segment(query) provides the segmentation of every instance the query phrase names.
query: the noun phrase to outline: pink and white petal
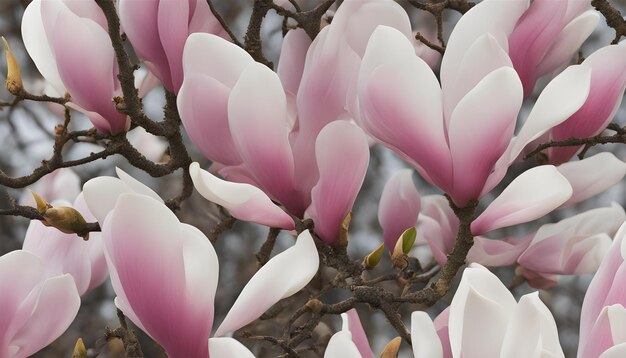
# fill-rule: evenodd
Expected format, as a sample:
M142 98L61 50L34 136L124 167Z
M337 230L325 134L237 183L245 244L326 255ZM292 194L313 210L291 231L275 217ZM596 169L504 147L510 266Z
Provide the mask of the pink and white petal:
M625 251L623 238L626 233L626 224L622 224L615 236L612 246L602 262L590 284L584 299L581 313L580 336L579 352L583 352L588 342L593 342L590 339L596 319L600 316L601 312L605 306L617 303L622 305L626 304L626 297L620 297L619 293L624 291L623 283L619 278L623 271L624 262L623 253Z
M566 178L560 174L554 166L546 165L529 169L516 178L485 210L471 225L473 235L480 235L493 230L534 220L556 209L572 196L572 188Z
M13 337L10 344L21 347L17 355L25 357L30 356L51 343L61 335L69 326L75 318L80 306L80 297L75 286L74 281L70 275L65 275L53 277L43 281L38 289L33 290L32 294L37 294L29 319Z
M333 243L338 237L341 222L350 211L363 182L369 162L369 147L366 136L360 128L347 121L340 120L332 122L321 131L316 142L316 158L320 176L319 180L311 192L311 204L307 210L307 214L315 221L315 231L325 243Z
M411 314L411 333L413 354L415 358L444 358L442 346L441 342L437 333L433 322L425 311L416 311Z
M212 310L207 307L200 309L192 303L189 290L199 290L203 292L201 288L187 287L184 246L184 234L188 234L176 217L166 206L150 197L136 194L125 194L120 196L113 211L108 215L103 228L105 247L108 253L110 270L115 271L123 289L123 293L134 314L141 320L141 324L153 338L161 344L170 356L194 356L207 353L206 340L210 332Z
M159 202L163 203L163 199L154 191L147 186L131 176L118 167L116 167L116 173L120 180L125 184L135 193L147 196L152 198Z
M567 68L552 80L543 90L512 145L511 154L509 160L511 162L516 159L526 145L542 135L553 127L561 123L567 119L578 110L585 102L588 96L590 88L591 68L585 65L575 65Z
M84 198L90 211L95 217L99 223L103 224L107 215L115 206L117 200L120 195L126 193L133 193L132 189L128 187L125 183L118 179L113 177L103 177L105 176L91 179L84 184L83 189Z
M227 40L231 40L230 36L224 29L218 20L216 19L207 2L202 0L190 0L190 8L194 8L192 17L190 15L189 26L189 33L203 32L217 35Z
M529 236L523 239L511 238L500 240L495 240L480 236L474 237L474 244L470 250L467 257L467 262L475 262L485 266L494 267L513 265L517 261L519 257L526 249L530 243L532 236Z
M436 331L442 346L444 358L452 358L448 327L449 320L450 306L449 306L441 312L433 321Z
M596 11L590 10L578 16L565 26L553 42L541 60L537 67L536 72L540 74L546 74L554 71L568 62L597 26L600 16ZM584 4L584 1L579 2Z
M265 191L289 208L303 210L304 203L297 203L298 196L294 194L294 162L288 137L287 104L284 90L277 75L265 65L255 62L246 68L233 88L228 101L228 120L234 143L245 165L256 180Z
M154 75L159 78L166 88L172 90L173 88L169 65L168 61L159 37L158 22L159 0L136 1L134 0L120 0L118 7L120 22L134 49L140 58L151 62Z
M307 51L312 43L310 38L303 29L298 28L293 30L288 31L284 38L277 70L278 76L286 93L297 94L300 84L304 68Z
M202 74L211 77L220 82L229 89L234 86L241 73L246 67L254 62L251 56L245 51L236 45L218 36L204 33L192 33L187 39L183 54L183 66L185 77L195 74ZM207 52L213 55L206 57Z
M621 104L626 86L626 42L605 47L597 51L584 61L582 65L591 67L591 83L588 97L583 105L565 121L551 131L552 140L560 140L571 137L584 138L601 133L612 119ZM571 147L558 150L549 151L551 162L560 163L566 161L577 151L579 147Z
M559 342L556 323L552 315L546 306L539 298L538 291L522 296L511 315L502 346L501 357L521 358L545 356L557 358L564 358L564 354Z
M482 266L474 263L464 270L458 290L450 304L449 331L451 348L453 357L460 357L462 352L464 357L470 358L475 357L482 357L486 358L499 357L501 346L504 339L510 313L516 306L515 300L508 290L497 277ZM485 340L491 343L485 346Z
M159 1L158 6L158 16L157 24L159 37L168 62L171 75L172 87L167 89L175 93L178 92L183 81L183 75L182 60L185 43L189 35L189 29L188 27L190 15L189 1Z
M566 207L589 198L603 192L617 183L626 175L626 163L618 159L611 152L603 152L593 156L577 161L565 163L556 168L570 183L573 189L573 196L565 202L561 207Z
M626 356L626 343L621 343L610 348L603 352L599 357L600 358L620 358Z
M599 357L606 351L613 346L622 342L613 340L616 338L613 332L614 327L617 331L623 327L623 323L619 322L619 318L624 319L626 315L626 311L621 304L614 304L603 307L595 321L587 341L583 341L582 336L579 342L579 350L578 357L584 358ZM619 336L621 332L615 332Z
M185 301L191 313L196 316L200 311L205 320L196 320L193 316L181 319L191 325L195 324L195 326L186 328L194 332L198 332L201 334L209 334L212 328L214 316L214 305L215 297L219 276L219 264L217 255L212 245L206 236L199 229L187 224L181 224L181 229L183 237L183 257L185 269L186 294Z
M226 337L216 337L208 339L208 345L209 355L213 357L249 358L255 358L252 352L246 347L234 338Z
M269 197L258 188L249 184L228 182L220 179L208 172L200 169L199 164L194 162L190 166L190 173L196 189L206 199L224 207L235 217L241 220L254 222L272 227L277 227L289 230L295 228L295 223L291 217L271 201Z
M307 285L317 272L319 264L319 258L313 238L307 229L299 235L294 246L275 256L259 269L244 288L214 335L221 336L244 326L258 318L268 309L280 300L291 296Z
M497 161L505 151L513 134L517 117L523 98L522 86L516 73L511 67L502 67L492 72L485 77L460 100L453 113L449 123L448 135L454 175L453 182L453 190L449 193L457 206L464 207L471 199L478 199L485 184ZM473 133L472 140L467 136L469 132Z
M526 10L530 4L526 1L506 1L490 0L479 3L462 16L451 33L441 65L441 80L443 88L447 88L458 79L459 76L463 76L459 70L459 66L469 47L481 36L488 33L493 36L504 50L508 52L508 38L518 20Z
M386 246L389 250L393 250L398 239L405 230L416 225L418 216L420 211L420 196L413 182L411 169L404 169L395 173L386 183L381 196L378 211L378 220L383 230L384 240Z
M228 165L236 165L241 163L241 159L234 144L228 120L228 103L231 89L212 77L206 75L187 72L184 82L177 97L177 106L184 126L192 141L208 159ZM208 97L206 93L212 93Z
M544 55L555 40L563 28L565 15L568 5L568 0L534 0L528 9L519 20L509 38L509 53L515 68L519 75L524 87L524 97L528 97L532 92L536 81L542 74L536 72L537 67Z
M351 333L348 331L343 330L334 334L330 339L327 346L324 354L324 358L361 358L361 355L358 349L352 340Z
M52 29L51 42L52 48L55 55L60 76L72 97L73 102L88 111L97 113L104 117L106 121L110 123L110 134L116 134L126 129L126 116L116 111L113 102L115 83L115 58L110 38L105 30L92 20L81 18L67 10L60 11Z
M447 125L449 125L452 115L457 105L467 93L471 90L489 74L494 71L502 67L513 67L509 55L500 45L494 36L488 33L477 38L464 55L459 65L459 72L465 75L460 76L443 88L444 115Z
M33 0L26 8L22 17L21 32L25 48L41 74L53 87L59 94L63 94L66 90L59 74L54 53L49 43L42 16L42 0Z
M409 157L419 164L436 185L444 189L450 186L451 163L445 135L441 103L441 93L437 79L428 65L415 55L411 42L400 32L392 28L381 26L372 35L362 63L359 79L359 101L362 127L378 140L394 150Z
M350 332L352 336L352 340L357 347L360 353L362 358L374 358L374 354L371 348L363 327L357 312L354 308L341 315L344 324Z

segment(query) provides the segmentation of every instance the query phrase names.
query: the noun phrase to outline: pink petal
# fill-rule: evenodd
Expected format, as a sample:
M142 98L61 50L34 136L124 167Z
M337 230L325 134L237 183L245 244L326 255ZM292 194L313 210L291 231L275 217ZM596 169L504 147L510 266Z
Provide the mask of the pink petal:
M591 83L588 97L582 106L565 121L551 131L552 140L562 140L570 137L585 138L601 133L612 119L620 106L626 86L626 43L621 44L608 46L597 51L586 59L582 64L591 68ZM580 148L576 147L567 147L559 150L553 150L549 151L550 160L555 163L561 163L568 160Z
M324 358L360 358L362 357L357 347L352 340L351 333L346 330L342 330L332 335L328 343L324 354Z
M591 73L591 67L584 65L575 65L567 68L552 80L543 90L512 145L509 160L511 162L516 159L526 145L542 135L555 126L563 122L579 109L585 102L589 93Z
M378 219L383 231L385 244L388 250L393 250L398 239L405 230L416 225L420 209L420 196L413 182L412 175L412 170L406 169L397 172L389 179L385 185L380 201L378 211Z
M209 338L208 343L209 355L215 357L244 358L256 358L249 349L235 339L228 337L216 337L214 338Z
M220 336L238 329L257 319L268 309L280 300L291 296L307 285L317 272L319 264L319 257L312 237L308 230L299 235L294 246L275 256L266 264L260 268L243 289L222 323L216 331L215 336Z
M603 353L613 346L623 343L625 341L618 339L623 337L624 330L623 321L626 317L626 311L621 304L615 304L613 305L608 305L603 308L593 326L588 342L583 343L582 338L579 347L579 357L605 357Z
M280 58L277 70L277 73L286 92L293 94L297 94L298 88L300 84L304 68L307 51L311 44L311 40L303 29L298 28L287 32L283 40Z
M626 163L618 159L612 154L608 152L603 152L579 161L569 162L558 166L557 169L570 183L573 189L573 196L561 206L566 207L587 199L603 192L617 183L626 175Z
M266 66L259 63L255 63L247 67L242 73L238 82L233 88L228 103L228 118L235 145L239 152L245 166L264 190L284 205L292 212L300 213L304 211L306 203L301 202L294 188L294 163L288 136L287 109L286 97L278 76Z
M450 159L445 137L441 105L441 94L437 80L428 65L414 55L413 46L401 32L388 27L379 27L372 36L363 60L359 77L359 97L361 113L361 125L374 137L392 149L405 155L417 162L435 184L445 190L450 187Z
M176 93L179 89L183 81L183 73L182 62L183 50L186 41L189 35L189 29L188 25L190 9L188 1L159 1L158 6L158 16L157 25L159 37L168 62L171 75L172 85L172 89L168 88Z
M168 90L173 91L174 87L172 83L169 64L159 37L158 22L159 0L136 1L134 0L120 0L118 7L121 25L133 46L139 57L150 62L153 72L161 81Z
M307 214L315 221L315 232L327 243L332 243L337 239L341 222L350 211L363 182L369 161L369 146L365 135L360 128L347 121L334 121L326 126L320 133L316 142L316 157L320 175L319 181L312 190L311 194L312 200L311 205L307 210Z
M465 206L469 200L478 199L481 192L497 160L502 156L508 145L514 130L518 112L521 106L522 98L522 89L521 84L514 70L510 67L503 67L492 72L479 82L457 105L450 120L448 134L454 174L453 190L450 194L456 204L461 207ZM471 140L466 134L473 133Z
M541 60L557 37L561 31L564 25L564 18L568 2L565 0L560 1L548 0L534 0L526 11L516 24L515 28L509 37L509 52L515 68L521 78L524 88L524 97L528 97L532 92L536 80L543 74L536 72L537 67Z
M163 204L149 197L136 194L123 194L119 198L113 211L108 215L103 228L103 234L111 271L115 271L112 280L115 291L129 304L135 317L139 318L141 327L163 346L170 356L206 356L208 347L206 342L209 336L213 317L212 301L217 283L216 257L207 238L197 230L181 224L173 213Z
M475 262L485 266L495 267L513 265L528 246L532 237L531 235L523 239L511 238L500 240L491 239L484 237L478 236L474 238L474 244L470 250L467 257L467 262Z
M32 299L27 298L25 302L34 304L26 309L30 310L29 318L8 344L20 348L15 356L24 357L30 356L51 343L64 333L75 318L80 306L80 298L70 274L47 279L31 292Z
M110 128L99 128L106 134L117 134L127 129L127 117L116 110L113 101L116 76L114 52L107 32L99 25L90 19L79 17L68 10L60 10L56 19L51 19L51 27L46 29L50 34L51 46L55 55L60 76L72 97L73 102L88 111L99 113L109 124ZM42 12L45 17L48 2L43 2Z
M235 217L241 220L254 222L272 227L277 227L291 230L296 226L292 218L286 213L272 202L266 194L256 187L248 184L228 182L224 181L201 169L198 163L192 163L190 167L190 171L196 190L207 199L226 208Z
M418 240L427 242L436 261L443 265L447 260L447 254L451 251L455 241L458 229L459 222L451 208L449 206L448 201L443 195L433 195L423 197L421 202L422 206L417 226Z
M478 218L473 221L471 228L474 235L479 235L500 228L514 225L534 220L554 210L570 198L572 194L572 188L566 178L559 173L554 166L546 165L532 168L518 176L485 210Z
M209 159L228 165L235 165L241 163L241 159L234 144L228 118L228 103L230 90L217 80L205 75L191 73L187 75L178 95L177 100L177 106L184 126L192 141L202 152Z
M352 336L352 340L357 347L360 353L362 358L374 358L374 354L371 348L363 327L357 312L354 308L341 315L344 323L347 324L347 328L350 332Z
M441 342L436 332L434 324L426 312L416 311L411 314L411 333L413 354L415 358L424 358L428 357L435 358L443 358L444 356Z
M597 26L600 17L598 13L592 9L583 13L574 19L564 27L553 42L537 67L536 72L540 74L547 74L556 70L570 61L572 57ZM575 2L569 2L569 5L576 3L584 4L586 1L579 1ZM568 5L568 11L572 7Z

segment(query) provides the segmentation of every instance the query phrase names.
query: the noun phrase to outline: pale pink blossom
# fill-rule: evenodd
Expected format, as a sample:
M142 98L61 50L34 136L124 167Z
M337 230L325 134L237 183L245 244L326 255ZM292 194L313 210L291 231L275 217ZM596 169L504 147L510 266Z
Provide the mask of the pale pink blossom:
M80 298L73 280L69 274L54 276L47 275L43 264L38 256L23 250L15 250L0 257L0 308L0 358L27 358L56 340L69 326L74 319L80 307Z
M113 48L108 33L106 20L100 8L94 2L75 0L34 0L25 10L22 23L22 34L25 46L40 72L59 94L67 92L71 95L71 101L68 106L85 114L99 131L105 134L117 134L128 129L130 122L126 115L118 112L113 102L113 97L121 95L121 89L117 76L118 70Z
M327 345L324 355L325 358L374 358L374 354L367 339L356 309L352 309L341 314L342 320L342 329L333 335Z
M396 172L386 183L381 196L378 209L378 220L383 230L384 241L388 250L393 250L397 241L402 233L407 229L416 225L420 209L420 196L413 182L412 175L412 170L407 169Z
M245 347L233 339L225 338L210 338L214 315L213 305L217 286L219 265L216 254L209 240L196 228L179 222L175 215L162 203L149 196L133 193L123 193L118 195L114 206L107 216L103 226L103 236L113 287L117 295L116 304L134 323L159 343L170 357L207 357L211 356L254 357ZM256 319L275 303L301 290L317 272L319 260L312 237L306 230L298 238L294 246L273 258L254 275L243 290L217 331L217 336L236 330Z
M624 262L626 255L626 242L624 238L626 231L626 224L622 224L615 237L607 255L602 261L588 289L583 302L581 318L578 353L578 358L618 357L626 351L626 327L623 323L626 316L626 294L624 273L626 269Z
M134 49L149 69L163 84L167 90L174 93L178 92L183 81L182 59L185 42L188 36L193 33L199 32L215 34L227 39L228 35L219 22L214 16L205 0L186 0L182 1L166 0L146 0L142 1L130 0L120 0L118 6L121 25L132 44ZM207 54L209 58L211 54Z
M23 250L30 252L40 257L43 270L48 277L66 274L70 274L73 279L80 295L102 284L108 275L101 234L99 231L90 233L88 242L74 234L66 234L53 227L44 226L40 221L32 220L27 230L23 245ZM96 221L95 217L91 214L84 200L83 194L79 194L72 206L68 202L55 201L54 206L71 206L80 212L84 219L88 222Z
M28 188L36 193L47 202L52 202L58 200L62 200L70 202L74 201L81 192L80 183L80 179L76 173L70 168L60 168L51 173L44 176L34 184ZM32 195L28 190L22 196L20 199L20 204L35 207L36 204Z

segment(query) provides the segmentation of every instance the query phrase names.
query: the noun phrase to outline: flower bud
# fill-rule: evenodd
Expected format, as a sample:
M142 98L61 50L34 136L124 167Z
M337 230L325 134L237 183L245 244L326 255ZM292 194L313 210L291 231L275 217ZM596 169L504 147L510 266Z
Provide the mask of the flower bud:
M82 338L78 338L77 342L76 343L72 354L72 358L86 358L88 357L87 353L88 353L86 348L83 342Z
M52 207L54 208L47 209L43 215L45 220L44 224L54 227L64 233L70 234L75 233L81 233L86 231L86 222L82 215L75 209L70 207ZM88 238L88 234L83 237L86 241Z
M400 337L396 337L387 344L384 349L380 356L380 358L397 358L398 356L399 351L401 342L401 338Z
M5 53L7 64L7 74L6 87L9 92L14 95L20 94L23 89L23 85L21 73L17 62L12 51L11 50L6 39L2 37L2 41L4 45Z
M31 190L31 193L36 203L36 207L39 213L43 214L49 209L53 207L35 192Z
M416 239L416 231L415 227L411 227L403 232L396 244L392 253L392 262L393 266L397 268L404 269L408 264L407 256L411 249Z
M385 248L384 244L381 244L380 246L365 257L363 263L366 269L370 270L377 266L381 260L384 252L384 248Z

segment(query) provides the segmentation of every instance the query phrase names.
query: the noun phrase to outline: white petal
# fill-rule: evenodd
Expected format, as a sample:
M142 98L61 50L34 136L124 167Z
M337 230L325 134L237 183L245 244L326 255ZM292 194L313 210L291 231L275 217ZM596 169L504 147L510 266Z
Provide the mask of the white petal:
M214 335L219 336L240 328L256 319L277 302L296 293L309 283L317 272L319 264L319 259L313 238L307 230L299 235L295 245L274 257L255 274L244 288L224 320Z
M164 202L159 195L151 189L119 168L116 168L116 172L121 181L123 182L131 189L136 193L148 196L160 202Z
M519 155L526 145L542 135L551 128L563 122L578 110L585 102L589 93L591 76L591 67L583 65L576 65L568 67L549 83L541 93L518 135L511 150L510 163Z
M567 162L557 167L557 169L570 183L573 189L573 194L571 198L562 205L563 208L591 197L604 191L619 182L626 174L626 163L618 159L611 152L603 152L579 161Z
M556 209L572 196L572 188L566 178L562 176L554 166L545 165L532 168L518 176L485 210L472 224L471 229L475 236L500 228L514 225L534 220Z
M411 314L411 333L413 353L415 358L443 358L443 352L442 345L433 323L428 314L422 311L416 311Z
M255 358L251 351L238 341L232 338L228 337L217 337L215 338L209 338L208 343L210 356L218 358L222 357L235 358Z
M324 354L324 358L361 358L361 355L358 349L352 340L351 333L348 331L343 330L334 334L329 341L326 349Z

